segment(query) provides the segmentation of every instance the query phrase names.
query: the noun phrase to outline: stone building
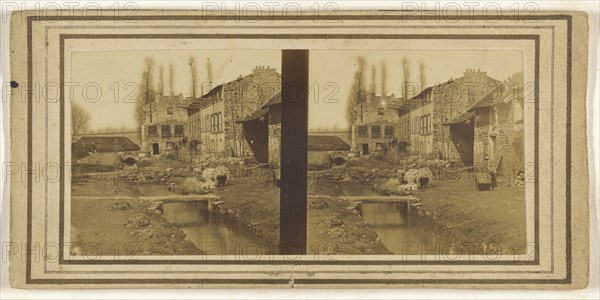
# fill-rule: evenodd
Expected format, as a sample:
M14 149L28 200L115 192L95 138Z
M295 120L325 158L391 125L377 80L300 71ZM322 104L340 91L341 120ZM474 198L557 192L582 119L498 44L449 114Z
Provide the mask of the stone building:
M268 100L272 98L281 87L281 75L273 68L261 66L255 68L251 75L241 76L234 80L217 86L199 98L191 99L186 107L188 117L186 135L187 148L197 152L194 154L211 153L220 155L241 157L252 156L252 148L248 141L244 138L241 120L245 119L259 108Z
M281 93L279 92L266 102L258 109L239 122L243 125L244 138L248 143L257 162L268 163L275 167L280 166L281 144ZM332 135L309 134L307 147L309 160L312 155L319 154L332 154L329 152L343 152L351 150L350 146L339 137Z
M468 109L468 113L473 115L473 156L474 166L480 171L494 169L501 174L512 176L518 171L524 169L524 140L523 117L524 104L523 73L515 73L496 88L483 97Z
M177 151L179 149L184 138L184 126L187 119L187 115L186 111L182 106L184 98L182 93L175 95L158 95L155 101L146 105L145 110L145 119L142 128L142 151L149 151L153 155L161 154L166 149Z
M399 143L408 143L410 153L427 156L431 158L440 158L456 162L460 164L473 165L473 126L470 122L472 115L467 111L473 104L498 86L500 82L490 77L484 71L468 69L464 72L462 77L426 88L417 95L403 102L399 109Z
M403 101L392 94L388 96L368 95L362 108L358 111L355 122L352 126L352 150L358 152L362 155L369 155L379 151L384 152L391 150L396 149L396 133L398 128L399 115L398 110Z
M245 118L238 122L242 124L244 139L249 146L256 161L262 163L270 163L275 166L279 165L281 138L281 93L279 92L270 99L264 103L261 107L250 114Z

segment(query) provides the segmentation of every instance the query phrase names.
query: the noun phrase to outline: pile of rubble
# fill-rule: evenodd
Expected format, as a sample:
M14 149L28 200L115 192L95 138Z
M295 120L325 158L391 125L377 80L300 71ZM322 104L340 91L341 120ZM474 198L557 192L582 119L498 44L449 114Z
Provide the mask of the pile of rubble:
M400 169L397 172L397 177L388 179L388 180L380 184L374 186L375 190L381 194L388 195L408 195L412 193L410 191L426 188L433 179L433 174L428 166L416 169L410 169L405 172Z
M452 163L446 160L438 159L426 159L421 156L414 155L405 158L399 162L399 167L406 169L417 169L425 167L450 168L452 165Z
M516 175L514 184L518 187L524 187L525 185L525 175L523 171L519 171Z
M170 183L168 189L171 191L181 194L206 194L210 190L220 186L224 186L227 184L227 180L230 176L230 171L226 166L222 165L204 168L199 174L195 174L184 179L180 184Z
M209 193L209 190L215 188L216 186L215 182L211 180L205 181L201 179L194 177L189 177L185 179L179 184L173 183L169 183L168 190L176 193L185 195L190 194L205 194Z
M231 157L217 157L216 155L208 153L210 154L203 154L205 155L198 156L192 159L192 164L196 167L204 168L215 167L222 165L230 165L228 166L236 165L243 166L244 162L243 158Z
M146 215L142 214L137 214L128 218L128 222L125 227L138 229L141 228L152 227L150 221Z
M139 181L145 181L166 182L169 178L174 177L187 177L192 176L194 171L192 167L170 168L163 169L156 167L147 167L143 168L139 168L121 171L119 174L119 178L123 179L123 180L132 182Z

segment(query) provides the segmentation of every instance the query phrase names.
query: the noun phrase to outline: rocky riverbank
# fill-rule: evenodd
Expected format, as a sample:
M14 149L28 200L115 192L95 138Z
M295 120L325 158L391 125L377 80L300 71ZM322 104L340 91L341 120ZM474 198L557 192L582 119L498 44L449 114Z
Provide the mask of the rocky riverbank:
M83 255L88 257L107 256L113 256L118 259L129 258L136 255L196 255L203 254L187 238L185 234L175 225L169 222L147 201L135 200L113 200L105 198L95 197L86 198L74 196L71 202L71 213L73 217L71 223L71 255Z

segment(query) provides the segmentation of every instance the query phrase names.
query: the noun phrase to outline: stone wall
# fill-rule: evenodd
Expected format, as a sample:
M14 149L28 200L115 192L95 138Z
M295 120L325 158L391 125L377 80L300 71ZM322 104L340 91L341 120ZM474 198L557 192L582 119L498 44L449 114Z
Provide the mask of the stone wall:
M243 138L242 124L236 123L256 110L280 90L281 81L281 77L274 68L264 67L261 66L254 69L253 73L248 75L218 86L202 97L198 100L208 103L199 109L199 113L203 115L208 114L207 110L213 109L212 113L221 113L222 121L222 135L218 138L204 134L207 130L203 130L202 144L206 143L205 139L210 139L209 143L217 142L219 144L214 147L202 148L208 152L217 151L228 156L251 156L253 155L247 140ZM222 106L215 111L215 107L210 103L222 102Z
M488 108L477 110L475 126L475 142L474 157L476 165L484 167L500 164L497 169L499 173L512 176L518 171L524 168L524 134L522 122L516 122L521 120L515 120L514 111L515 105L519 105L519 103L498 103Z
M432 153L444 159L453 160L461 164L469 164L469 162L463 161L461 157L465 157L464 152L467 149L461 149L460 142L464 136L450 131L450 127L442 125L465 113L472 105L499 85L499 81L487 76L487 73L482 71L469 69L464 72L462 77L456 79L452 79L444 83L432 87L430 91L430 98L434 106L432 112L433 116L432 141ZM456 137L460 140L452 141L452 137Z
M187 114L186 109L182 107L183 101L183 94L179 93L181 94L171 96L169 95L157 95L154 102L146 105L146 111L149 112L145 114L145 124L154 123L170 120L177 120L185 122L187 119Z
M523 89L515 90L511 88L519 85L523 87L522 74L518 73L512 76L504 82L504 86L500 93L489 100L491 102L489 106L475 110L476 114L475 120L474 157L476 164L482 167L495 167L501 176L507 176L511 178L520 170L524 170L524 142L523 119Z
M162 153L165 148L170 145L174 149L178 149L182 147L182 142L184 138L185 134L185 127L184 122L176 120L171 119L171 120L162 121L144 125L143 134L144 145L142 145L142 150L147 151L153 151L153 144L158 144L159 148L159 154ZM176 134L175 129L176 126L181 126L182 130L180 134ZM163 126L169 126L169 130L167 134L163 134ZM148 129L151 127L155 127L156 129L155 134Z
M410 153L431 157L437 156L439 145L435 142L436 140L434 134L434 103L432 102L427 102L412 109L410 115L411 130L410 139ZM421 118L428 118L429 121L423 126L426 129L422 130Z
M385 144L385 148L391 149L391 144L397 136L399 119L398 110L389 107L392 102L399 101L393 94L389 96L368 96L362 108L362 116L360 109L357 113L355 121L352 127L352 144L353 151L358 151L364 155L362 145L367 143L369 146L369 152L371 152L377 148L377 144ZM385 126L392 126L394 133L392 137L388 138L384 138L384 130ZM376 137L372 136L372 126L381 126L381 137ZM358 129L361 126L368 126L368 136L359 136Z
M395 139L395 132L397 129L397 122L390 121L383 119L375 120L369 123L363 123L355 125L353 127L354 142L359 152L364 155L364 144L368 145L369 154L373 154L373 151L378 149L388 151L393 150L392 144ZM390 136L385 136L385 127L393 127L394 133ZM361 127L366 128L366 135L361 134ZM378 129L379 134L373 133Z
M281 113L280 104L276 104L269 107L269 117L268 140L268 156L269 162L275 166L280 166L281 142Z

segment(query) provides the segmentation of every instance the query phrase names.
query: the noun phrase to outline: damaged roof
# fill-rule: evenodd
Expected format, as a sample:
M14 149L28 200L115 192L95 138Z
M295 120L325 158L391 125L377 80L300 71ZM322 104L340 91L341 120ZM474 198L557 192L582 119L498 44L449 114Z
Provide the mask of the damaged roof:
M245 117L241 120L237 121L237 123L239 123L251 121L262 117L268 114L270 106L281 103L281 91L277 93L267 101L258 109L254 111Z
M491 106L496 102L498 101L497 98L503 98L504 95L502 95L504 88L502 84L498 84L495 88L491 90L479 100L473 104L470 108L467 109L468 112L473 111L479 109L486 108ZM501 94L496 94L499 92Z
M475 112L473 111L468 111L464 112L458 116L449 121L443 123L442 125L454 125L463 123L468 121L475 117Z
M259 118L263 117L268 114L269 111L268 108L259 108L240 120L236 121L236 123L241 123L250 121L255 120Z
M281 98L281 91L279 91L272 97L261 106L263 108L267 108L272 105L277 104L281 104L282 99Z

